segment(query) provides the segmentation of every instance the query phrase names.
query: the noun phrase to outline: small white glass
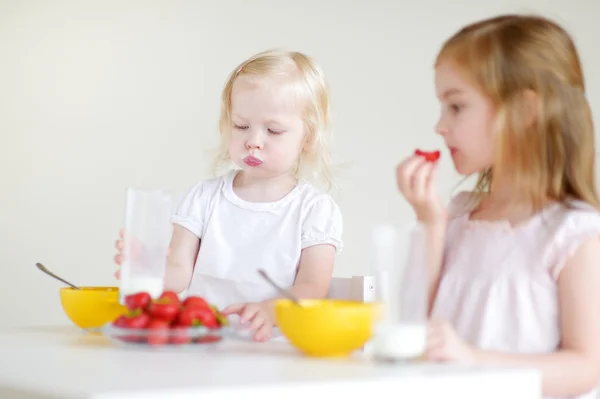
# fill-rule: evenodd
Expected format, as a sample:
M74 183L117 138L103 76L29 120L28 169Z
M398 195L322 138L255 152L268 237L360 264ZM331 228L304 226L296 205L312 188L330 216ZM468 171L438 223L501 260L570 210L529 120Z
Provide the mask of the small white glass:
M373 233L376 282L376 298L381 306L382 316L375 325L370 345L370 350L375 360L386 361L407 361L419 359L425 351L427 339L427 293L428 289L427 268L427 242L426 227L417 221L397 227L389 225L378 226Z
M125 296L142 291L147 292L154 298L160 296L164 289L164 281L166 265L166 259L172 228L170 221L172 206L171 196L161 191L146 191L130 188L127 191L124 233L124 247L122 252L123 256L120 273L120 300L123 304Z

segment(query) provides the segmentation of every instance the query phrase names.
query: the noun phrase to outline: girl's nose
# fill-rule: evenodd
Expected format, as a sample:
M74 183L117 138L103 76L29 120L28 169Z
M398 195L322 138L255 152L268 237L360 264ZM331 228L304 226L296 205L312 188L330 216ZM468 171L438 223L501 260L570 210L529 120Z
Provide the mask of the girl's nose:
M264 144L262 139L260 136L260 134L254 133L255 134L251 134L248 138L246 142L246 148L249 149L262 149Z
M444 136L448 133L448 129L442 124L442 120L440 117L440 119L436 125L435 124L434 130L436 133L442 136Z

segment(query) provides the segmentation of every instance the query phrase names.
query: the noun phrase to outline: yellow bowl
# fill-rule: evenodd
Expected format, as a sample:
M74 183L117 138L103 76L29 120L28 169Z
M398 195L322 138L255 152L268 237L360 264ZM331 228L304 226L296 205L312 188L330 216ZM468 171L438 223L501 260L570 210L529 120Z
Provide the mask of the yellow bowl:
M79 290L68 287L60 289L60 298L63 309L68 318L77 326L83 329L98 328L111 321L127 311L126 307L119 304L119 291L118 287L83 287Z
M281 331L291 344L306 355L318 357L334 357L348 356L353 352L361 348L370 338L372 334L372 328L377 314L375 304L350 301L323 299L324 300L303 300L300 307L287 299L276 300L275 307L276 322Z

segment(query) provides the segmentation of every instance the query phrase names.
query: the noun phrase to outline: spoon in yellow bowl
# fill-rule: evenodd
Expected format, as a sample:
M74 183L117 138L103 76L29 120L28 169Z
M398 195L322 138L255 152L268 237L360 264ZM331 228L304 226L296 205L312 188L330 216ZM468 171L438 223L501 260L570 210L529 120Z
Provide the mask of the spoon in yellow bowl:
M298 298L287 290L281 287L271 279L263 269L259 269L258 272L263 278L279 292L284 296L289 299L297 305L302 306Z
M45 267L44 265L40 263L36 263L36 267L43 272L52 277L66 284L75 289L80 289L79 287L71 283L56 275Z

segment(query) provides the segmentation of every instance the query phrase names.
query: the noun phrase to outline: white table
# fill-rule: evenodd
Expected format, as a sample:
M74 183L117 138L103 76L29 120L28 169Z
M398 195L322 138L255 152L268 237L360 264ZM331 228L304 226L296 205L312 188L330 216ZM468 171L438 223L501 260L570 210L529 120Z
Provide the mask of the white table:
M329 397L339 399L346 396L359 394L362 398L445 398L453 396L477 399L540 399L541 377L537 371L527 370L458 367L450 365L416 364L410 365L384 365L373 363L364 355L358 354L350 359L313 359L302 356L285 342L258 343L239 341L228 341L215 348L156 350L126 349L112 344L103 336L85 333L73 327L21 328L0 332L0 398L13 399L167 399L278 398L304 397L309 399Z

